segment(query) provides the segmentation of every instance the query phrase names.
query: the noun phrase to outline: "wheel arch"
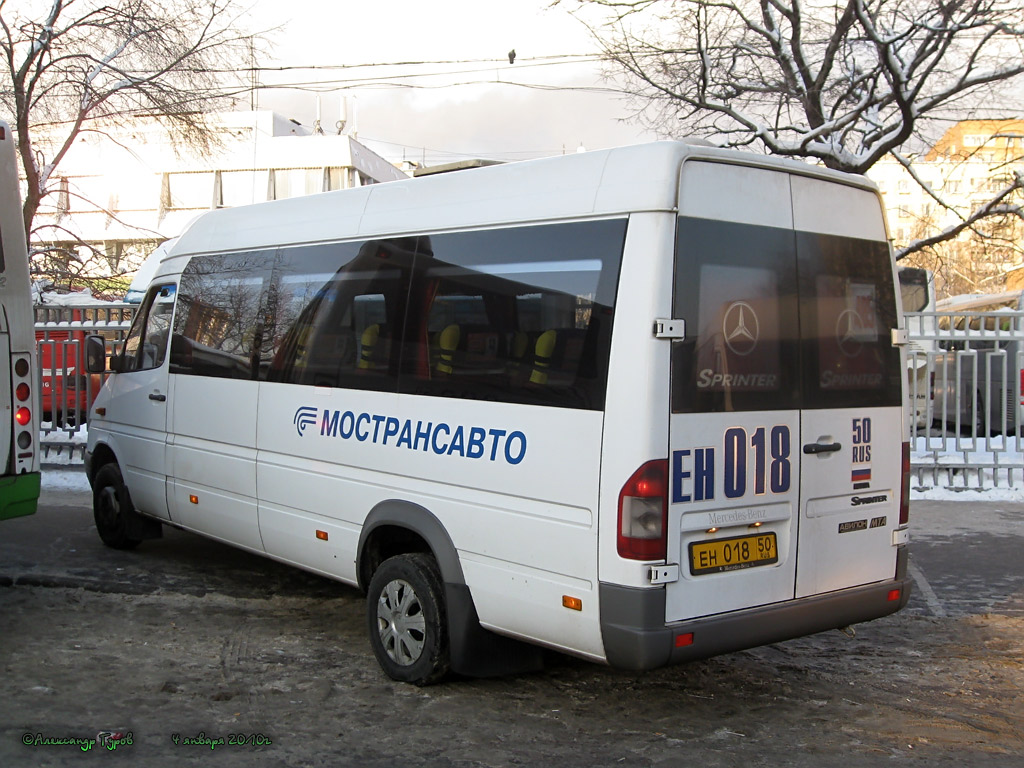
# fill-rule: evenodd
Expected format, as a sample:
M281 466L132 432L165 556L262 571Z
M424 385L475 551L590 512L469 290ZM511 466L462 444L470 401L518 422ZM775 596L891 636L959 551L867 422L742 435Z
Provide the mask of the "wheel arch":
M481 627L472 594L467 584L457 551L447 530L435 515L421 505L401 500L387 500L376 505L367 516L360 535L357 552L357 577L360 588L366 591L374 572L381 562L392 556L414 552L430 553L435 559L441 574L447 611L451 670L460 674L481 677L522 673L539 670L543 665L543 655L540 648L509 637L498 635Z
M434 514L420 505L402 500L387 500L377 504L368 514L361 531L357 551L357 576L359 587L365 591L374 572L379 564L390 557L411 552L423 552L432 554L437 562L444 583L464 585L465 579L456 549L446 529Z
M87 477L91 485L99 471L108 464L114 463L120 466L116 455L113 449L107 443L97 443L90 455L90 459L87 464Z

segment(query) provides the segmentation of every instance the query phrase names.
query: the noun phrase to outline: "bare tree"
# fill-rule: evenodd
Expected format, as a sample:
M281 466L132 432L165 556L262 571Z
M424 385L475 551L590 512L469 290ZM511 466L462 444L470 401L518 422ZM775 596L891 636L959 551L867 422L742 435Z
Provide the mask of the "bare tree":
M27 183L23 211L24 224L30 243L36 239L33 224L41 204L48 195L61 195L54 172L83 131L97 131L132 116L147 115L171 126L182 141L203 147L216 139L203 120L204 113L225 105L233 94L245 89L254 37L244 33L243 10L234 0L107 0L0 0L0 52L5 70L0 78L0 106L13 117L19 153ZM75 254L49 254L48 271L55 266ZM73 233L51 233L47 240L74 240Z
M753 146L776 155L814 159L833 169L863 174L886 155L896 157L913 173L905 145L926 145L935 121L983 107L1007 109L1010 88L1024 71L1024 15L1018 0L848 0L808 2L797 0L555 0L575 3L581 18L597 8L601 21L587 21L614 72L625 74L638 118L664 136L702 135L728 146ZM1007 189L968 215L958 214L958 224L904 249L905 254L955 236L990 215L1023 217L1020 202L1024 176L1018 169ZM936 202L952 212L956 207L921 181Z

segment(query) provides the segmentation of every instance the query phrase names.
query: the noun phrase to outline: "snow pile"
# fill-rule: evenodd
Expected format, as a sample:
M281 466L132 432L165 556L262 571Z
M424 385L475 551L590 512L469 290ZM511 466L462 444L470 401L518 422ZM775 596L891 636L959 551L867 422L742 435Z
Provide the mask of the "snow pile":
M1024 501L1024 441L1017 437L998 436L990 438L916 437L911 455L912 473L912 498L939 500L951 500Z
M42 473L41 484L42 490L55 491L81 491L87 493L91 492L90 486L84 471L76 470L44 469Z

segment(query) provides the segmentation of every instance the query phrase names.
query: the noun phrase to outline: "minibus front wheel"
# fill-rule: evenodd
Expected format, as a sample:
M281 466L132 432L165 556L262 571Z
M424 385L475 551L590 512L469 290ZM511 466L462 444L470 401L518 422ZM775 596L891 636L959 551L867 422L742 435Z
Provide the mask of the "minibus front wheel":
M367 591L367 617L371 646L381 667L393 679L422 686L440 681L450 670L450 649L443 587L439 569L433 555L413 551L384 560L374 573Z
M95 524L101 539L107 546L117 549L134 549L142 540L131 535L131 518L135 513L128 490L124 483L119 467L116 463L108 463L99 470L93 482L93 500Z

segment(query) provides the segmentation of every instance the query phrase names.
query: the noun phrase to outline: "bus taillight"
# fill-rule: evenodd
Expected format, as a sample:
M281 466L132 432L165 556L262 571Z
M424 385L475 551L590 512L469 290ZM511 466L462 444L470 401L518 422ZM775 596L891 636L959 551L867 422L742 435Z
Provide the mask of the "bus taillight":
M30 389L27 383L22 382L16 386L15 394L18 401L23 402L27 401L30 396Z
M19 407L15 414L15 420L18 425L23 426L27 426L31 420L31 411L26 407Z
M637 560L661 560L666 558L668 495L667 491L668 471L668 459L648 461L634 472L621 489L618 504L618 523L617 550L620 557Z

